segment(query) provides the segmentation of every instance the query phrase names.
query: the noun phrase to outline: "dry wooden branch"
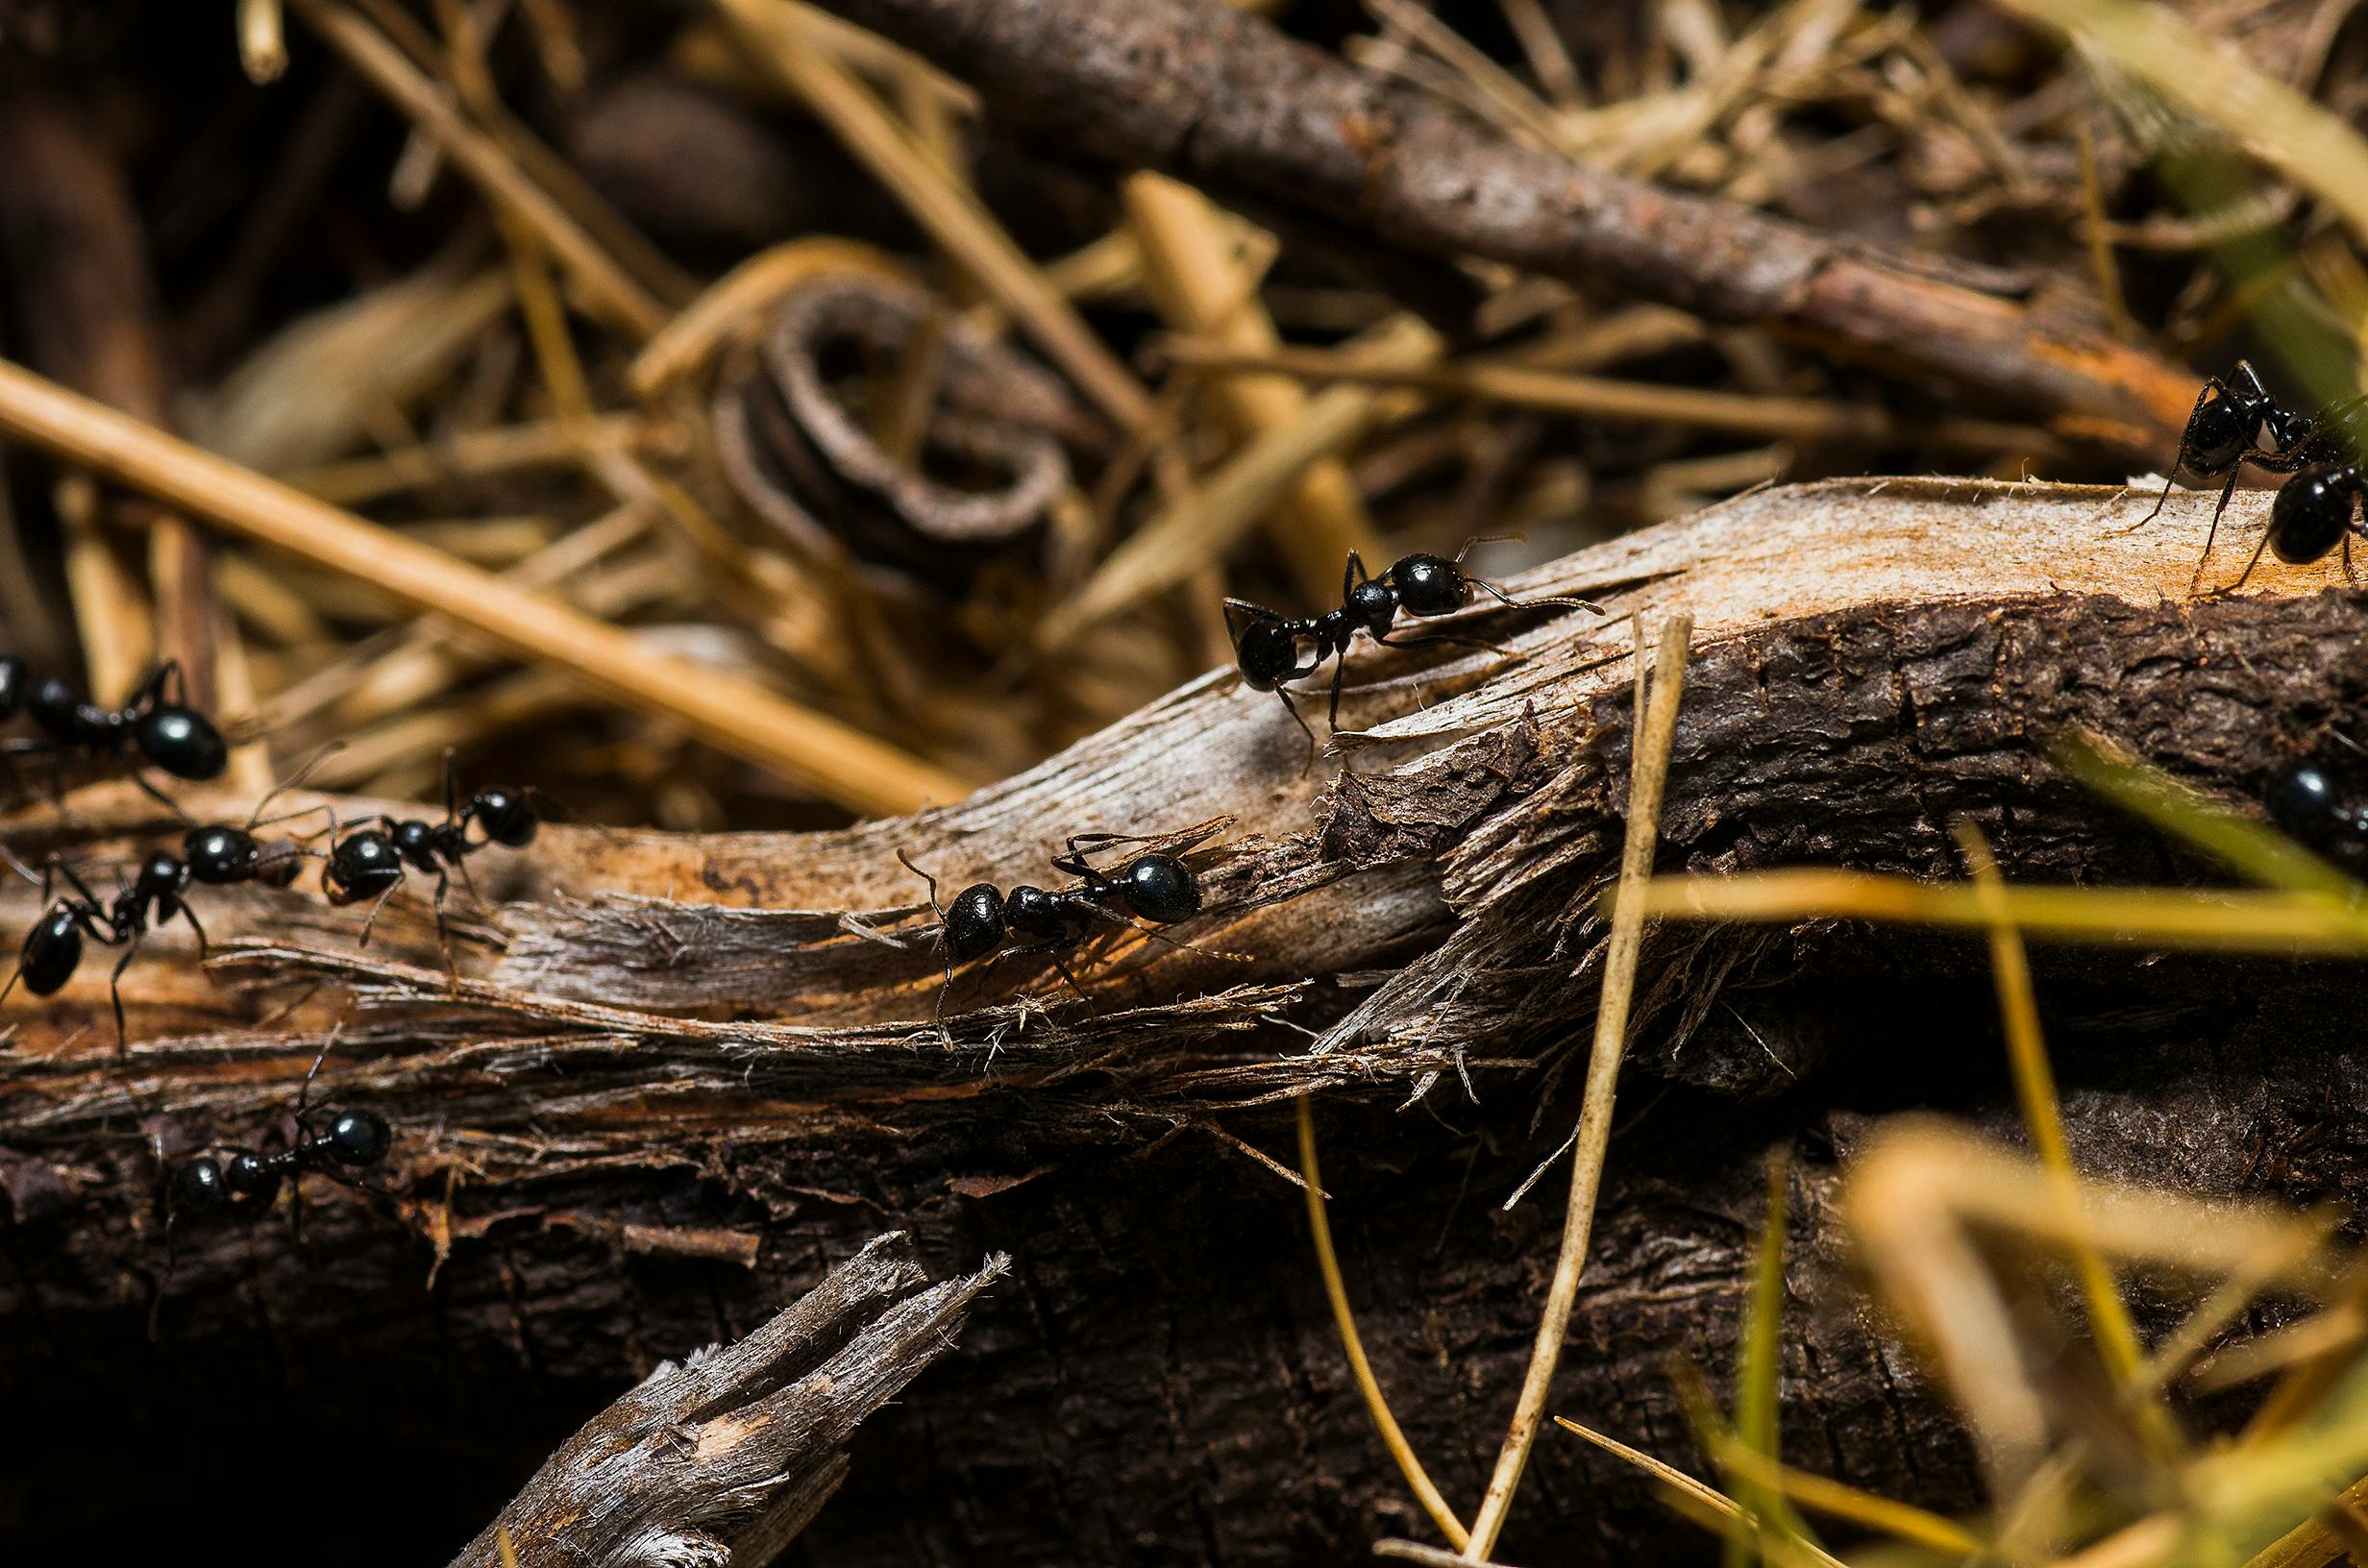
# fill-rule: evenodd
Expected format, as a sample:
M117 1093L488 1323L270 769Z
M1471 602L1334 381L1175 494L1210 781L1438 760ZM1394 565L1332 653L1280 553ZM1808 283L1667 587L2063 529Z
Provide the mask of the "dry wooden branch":
M978 89L996 114L1121 168L1153 167L1212 188L1308 209L1370 232L1392 248L1441 257L1477 256L1575 282L1604 282L1718 320L1789 327L1852 352L1920 368L2049 415L2067 432L2150 453L2174 441L2196 392L2193 377L2079 321L1936 276L1928 265L1747 209L1591 169L1558 154L1518 144L1418 94L1286 37L1270 23L1218 0L1148 0L1119 7L1094 0L823 0L827 8L913 49Z
M688 1568L763 1568L806 1524L845 1479L851 1432L953 1344L974 1298L1008 1269L1008 1259L992 1257L978 1272L929 1287L905 1235L895 1233L876 1238L830 1272L818 1286L737 1343L667 1363L584 1426L456 1558L453 1568L498 1568L505 1533L519 1568L587 1568L661 1563Z
M1596 992L1602 892L1616 870L1632 719L1626 616L1691 613L1697 628L1663 808L1662 870L1825 864L1957 876L1948 822L1979 820L2008 877L2153 882L2197 870L2051 767L2049 744L2071 725L2098 731L2239 802L2368 701L2368 604L2338 566L2263 569L2246 597L2187 596L2212 498L2187 494L2134 534L2150 498L2100 489L1891 479L1775 490L1552 564L1508 585L1517 597L1584 593L1607 611L1475 609L1454 626L1500 644L1352 650L1336 763L1303 774L1300 734L1273 699L1213 674L1036 770L949 808L833 833L678 836L555 826L529 852L474 858L483 907L456 896L462 976L447 977L417 894L397 898L368 951L309 892L222 892L201 910L220 956L203 971L177 932L154 939L125 975L136 1046L114 1056L102 964L48 1004L14 995L0 1070L0 1182L13 1204L0 1319L37 1300L59 1365L98 1363L156 1308L168 1343L242 1345L259 1332L245 1281L267 1276L273 1344L333 1345L366 1312L372 1348L449 1391L452 1366L510 1368L466 1395L490 1401L527 1367L614 1377L652 1323L776 1301L885 1222L910 1225L936 1260L1009 1247L1056 1280L998 1326L994 1359L932 1381L932 1419L1028 1434L1024 1442L936 1444L871 1499L949 1553L1124 1555L1130 1531L1238 1519L1260 1540L1364 1541L1401 1492L1344 1384L1288 1188L1238 1152L1283 1147L1277 1099L1321 1093L1332 1222L1376 1372L1446 1496L1475 1500L1535 1324L1545 1236L1528 1209L1482 1219L1560 1140ZM1554 1410L1683 1459L1685 1420L1659 1369L1670 1355L1720 1360L1761 1194L1752 1155L1775 1145L1793 1158L1803 1260L1837 1244L1824 1187L1866 1109L1912 1101L2009 1115L1979 941L1809 928L1647 934L1623 1103ZM2327 1083L2355 1084L2352 972L2038 949L2041 997L2146 995L2150 1020L2187 1020L2133 1089L2120 1036L2049 1018L2084 1167L2290 1196L2368 1177ZM898 848L950 882L1030 879L1069 833L1170 831L1230 817L1200 855L1208 909L1169 947L1125 934L1080 968L1090 1005L1018 962L962 973L946 1001L929 919ZM301 1246L272 1216L159 1236L159 1158L284 1138L298 1081L340 1019L314 1102L374 1106L397 1130L385 1179L405 1223L316 1183ZM1888 1492L1955 1507L1974 1485L1972 1462L1887 1348L1805 1261L1797 1400L1848 1439L1826 1467ZM1601 1524L1602 1472L1547 1434L1501 1555L1529 1561L1584 1512L1620 1551L1651 1538L1646 1511ZM18 852L103 852L127 830L178 830L122 789L0 823ZM2210 581L2232 576L2268 506L2251 495L2233 504ZM31 1400L53 1375L24 1349L0 1356ZM1207 1409L1243 1464L1201 1466ZM902 1562L914 1548L881 1538L849 1557ZM244 815L246 800L193 796L200 817ZM0 919L20 928L33 900L12 890ZM1272 1292L1229 1284L1245 1267L1271 1271Z

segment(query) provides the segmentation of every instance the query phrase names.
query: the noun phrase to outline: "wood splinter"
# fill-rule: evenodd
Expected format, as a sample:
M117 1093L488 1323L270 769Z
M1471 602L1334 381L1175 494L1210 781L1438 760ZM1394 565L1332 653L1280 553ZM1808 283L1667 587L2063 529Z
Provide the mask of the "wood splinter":
M994 1255L974 1273L929 1286L904 1232L876 1237L800 1299L735 1344L665 1364L580 1429L453 1562L453 1568L498 1568L505 1534L518 1568L545 1565L665 1564L687 1568L762 1568L809 1522L849 1473L846 1443L854 1429L953 1344L974 1300L1007 1269L1009 1257Z

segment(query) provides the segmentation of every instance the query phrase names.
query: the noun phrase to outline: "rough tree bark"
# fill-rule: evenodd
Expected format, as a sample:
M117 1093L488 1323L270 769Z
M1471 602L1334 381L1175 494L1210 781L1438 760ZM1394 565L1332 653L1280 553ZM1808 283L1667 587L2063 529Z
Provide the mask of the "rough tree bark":
M1359 69L1219 0L1143 0L1118 7L1092 0L821 0L826 8L911 48L979 90L1000 121L1042 135L1047 145L1125 168L1157 167L1228 198L1278 204L1374 234L1388 251L1443 257L1479 257L1582 285L1606 284L1720 321L1768 324L1991 394L2081 436L2150 454L2172 445L2197 392L2194 377L2062 308L1989 291L1928 261L1815 231L1739 206L1594 170L1557 153L1519 144L1418 92Z
M1015 1288L991 1294L918 1405L866 1424L848 1489L807 1535L833 1561L1276 1561L1348 1555L1380 1533L1422 1534L1345 1382L1291 1188L1247 1152L1288 1149L1283 1095L1318 1090L1339 1242L1369 1346L1410 1434L1452 1497L1476 1498L1524 1359L1552 1249L1560 1178L1497 1209L1569 1127L1568 1062L1590 1031L1594 911L1619 845L1630 698L1627 615L1690 609L1698 628L1665 807L1662 866L1715 870L1812 862L1954 875L1946 823L1972 815L2018 877L2154 882L2201 870L2050 770L2049 739L2078 723L2242 800L2286 758L2331 746L2362 698L2364 601L2337 567L2264 570L2242 598L2187 595L2210 498L2182 497L2145 530L2119 537L2151 500L2101 490L1892 479L1769 491L1539 569L1513 592L1592 596L1606 612L1475 610L1468 625L1502 647L1354 650L1337 759L1312 770L1280 704L1214 674L1030 772L948 809L829 834L697 837L555 827L528 853L479 855L457 980L443 974L423 906L399 898L368 951L308 893L227 893L203 908L218 955L206 972L175 933L127 971L136 1048L115 1058L101 964L48 1006L14 997L1 1071L0 1510L32 1542L239 1539L259 1508L317 1522L379 1520L361 1557L449 1554L582 1417L660 1359L739 1333L882 1227L908 1228L934 1269L1011 1252ZM1804 1463L1943 1507L1968 1502L1973 1474L1943 1411L1843 1286L1830 1191L1866 1117L1908 1105L2011 1121L1979 943L1818 924L1770 933L1658 932L1592 1266L1555 1409L1681 1461L1692 1459L1666 1362L1724 1363L1768 1150L1794 1160L1788 1451ZM2042 993L2081 1157L2094 1168L2199 1188L2341 1198L2367 1177L2360 1068L2340 1029L2360 989L2344 967L2043 952ZM1091 1009L1020 964L959 977L937 1032L938 963L901 846L950 883L1026 880L1072 832L1172 832L1224 818L1200 858L1209 911L1175 932L1203 951L1128 941L1085 966ZM302 1213L164 1230L158 1160L285 1136L297 1083L337 1023L314 1101L372 1105L397 1127L382 1202L315 1184ZM1663 1551L1675 1531L1608 1461L1548 1434L1500 1555L1514 1562ZM156 813L123 790L0 824L19 852L91 851ZM144 1468L141 1505L84 1487L197 1423L210 1436ZM2222 538L2251 545L2266 498L2240 497Z

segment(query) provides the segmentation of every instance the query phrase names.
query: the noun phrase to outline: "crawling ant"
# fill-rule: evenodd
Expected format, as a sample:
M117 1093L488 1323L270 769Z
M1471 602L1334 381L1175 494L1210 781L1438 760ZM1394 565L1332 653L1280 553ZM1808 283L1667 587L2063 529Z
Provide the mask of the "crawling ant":
M1159 938L1138 921L1169 926L1199 914L1204 900L1196 875L1173 850L1188 850L1218 831L1214 822L1167 841L1168 847L1136 855L1110 874L1100 870L1087 858L1115 845L1158 842L1135 836L1097 833L1070 837L1064 853L1050 858L1056 871L1080 879L1077 886L1050 891L1024 883L1006 893L984 881L967 886L948 904L939 903L939 882L900 849L897 857L927 884L929 904L938 918L948 991L956 966L988 957L1047 956L1073 992L1085 994L1064 955L1112 926L1125 926Z
M227 1162L206 1154L184 1161L173 1170L170 1182L172 1204L167 1222L185 1213L203 1215L229 1208L269 1205L284 1183L313 1172L366 1193L377 1193L353 1175L381 1164L391 1148L392 1129L376 1112L350 1109L333 1114L325 1131L313 1130L313 1113L308 1110L310 1090L334 1041L334 1032L310 1066L300 1089L294 1118L297 1138L285 1147L269 1153L231 1148Z
M1317 740L1286 687L1316 673L1327 658L1337 659L1330 690L1329 727L1336 727L1347 649L1360 628L1384 647L1407 647L1435 642L1486 648L1469 640L1437 635L1413 642L1393 641L1392 632L1398 611L1421 618L1443 616L1467 606L1481 592L1509 607L1552 603L1595 610L1590 601L1563 597L1517 602L1494 586L1461 570L1461 562L1474 546L1491 540L1475 537L1451 559L1421 552L1402 557L1378 576L1369 575L1356 551L1349 551L1344 570L1341 606L1315 617L1293 618L1249 601L1229 598L1223 601L1229 632L1236 613L1249 617L1248 625L1235 632L1238 666L1244 682L1256 692L1274 692L1308 737L1312 763ZM1313 651L1301 663L1301 644L1313 644Z
M44 737L8 743L7 755L58 757L67 754L129 764L134 780L152 796L170 803L137 770L151 766L180 780L204 781L220 777L228 763L228 745L213 722L186 704L185 685L178 660L156 665L123 705L110 710L83 698L70 683L53 676L28 688L28 672L21 658L0 659L0 721L12 717L19 708L28 713Z
M2269 392L2249 361L2239 361L2230 380L2209 377L2193 406L2170 472L2154 508L2131 531L2151 522L2161 510L2182 468L2200 478L2225 478L2196 575L2198 580L2215 544L2217 529L2244 466L2296 477L2278 492L2268 530L2232 589L2244 584L2267 549L2291 565L2316 561L2342 544L2348 572L2355 504L2368 490L2355 460L2356 427L2368 399L2347 399L2312 418L2286 407Z
M438 934L450 964L450 946L443 912L453 871L469 884L465 857L491 844L521 850L532 844L547 807L532 790L495 786L479 789L463 804L459 797L453 753L447 750L444 774L445 816L441 822L377 817L378 825L358 827L341 837L333 836L321 881L330 903L341 907L375 897L376 901L364 921L360 940L365 945L382 907L412 870L436 877L433 906ZM467 836L472 822L484 834L481 840Z
M38 876L2 845L0 858L50 895L53 876L63 876L74 894L52 904L24 937L17 969L0 990L2 1001L21 979L30 993L46 998L62 989L81 966L86 940L125 949L111 976L111 995L121 1049L127 1034L119 983L148 932L180 918L196 933L202 959L208 945L207 934L185 898L188 887L254 884L284 889L293 884L307 854L290 841L259 839L256 829L309 814L309 810L268 819L262 815L276 796L302 781L320 758L316 758L263 796L244 825L196 824L186 829L180 855L160 848L143 857L133 879L104 905L72 866L53 857Z
M304 1113L299 1112L300 1139L287 1147L265 1155L238 1149L226 1163L209 1155L186 1160L174 1172L172 1183L176 1210L201 1213L219 1211L234 1203L266 1204L275 1198L283 1182L309 1172L324 1174L349 1185L357 1185L346 1172L363 1170L382 1162L391 1146L392 1131L384 1118L368 1110L348 1110L334 1115L326 1131L315 1133L305 1130Z

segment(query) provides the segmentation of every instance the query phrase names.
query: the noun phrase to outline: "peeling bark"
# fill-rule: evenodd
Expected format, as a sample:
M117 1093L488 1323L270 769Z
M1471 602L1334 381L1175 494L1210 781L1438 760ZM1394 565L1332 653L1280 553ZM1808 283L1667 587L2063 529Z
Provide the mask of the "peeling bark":
M1893 480L1776 490L1539 569L1511 591L1593 597L1608 612L1473 610L1466 625L1505 649L1353 649L1337 761L1303 775L1300 737L1274 700L1212 674L1024 775L944 810L828 834L688 837L555 827L528 853L476 856L457 979L444 974L423 904L399 897L368 951L308 893L227 892L202 910L218 950L210 972L173 934L126 972L136 1049L115 1059L101 964L47 1006L15 995L0 1072L0 1402L25 1415L0 1442L1 1519L62 1453L93 1472L192 1418L239 1433L160 1471L155 1496L183 1542L247 1518L257 1453L304 1463L318 1427L250 1415L259 1386L371 1412L354 1474L305 1475L303 1508L380 1507L384 1463L468 1453L479 1462L403 1523L446 1554L584 1416L661 1358L738 1334L881 1228L906 1228L941 1270L1008 1250L1015 1288L988 1297L909 1428L815 1525L815 1552L841 1562L1303 1560L1422 1531L1346 1384L1290 1187L1243 1151L1288 1148L1286 1095L1319 1090L1335 1224L1369 1346L1411 1435L1453 1498L1475 1498L1519 1376L1551 1253L1559 1175L1507 1213L1496 1208L1563 1139L1591 1012L1596 899L1618 853L1630 705L1627 615L1692 611L1698 631L1665 805L1663 869L1835 864L1951 875L1948 820L1976 817L2014 877L2190 880L2203 870L2051 771L2049 740L2079 723L2240 801L2288 758L2331 747L2368 683L2357 654L2368 607L2337 567L2264 570L2243 598L2185 595L2211 498L2183 495L2146 530L2117 535L2151 501L2102 490ZM1599 1235L1555 1409L1690 1463L1667 1360L1725 1366L1767 1151L1791 1157L1796 1202L1786 1423L1799 1461L1941 1507L1969 1502L1974 1473L1940 1407L1847 1292L1828 1194L1865 1117L1923 1106L2011 1125L1983 952L1972 939L1812 924L1792 931L1657 933ZM2042 1001L2084 1164L2204 1190L2343 1197L2368 1178L2359 1072L2338 1029L2359 989L2342 967L2041 950ZM1080 968L1091 1007L1021 963L963 972L948 999L906 851L947 882L1027 880L1071 832L1176 833L1217 818L1188 950L1120 935ZM302 1211L164 1229L158 1158L286 1137L298 1080L340 1019L314 1103L371 1105L397 1127L382 1200L314 1183ZM1502 1552L1512 1561L1665 1551L1676 1531L1598 1456L1548 1436ZM93 849L155 811L120 790L5 825L19 852ZM97 1498L45 1507L40 1545L104 1514ZM2248 549L2268 498L2239 497L2223 540Z

